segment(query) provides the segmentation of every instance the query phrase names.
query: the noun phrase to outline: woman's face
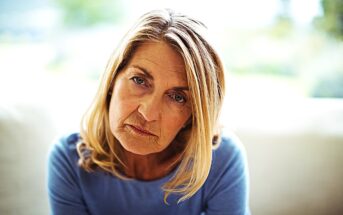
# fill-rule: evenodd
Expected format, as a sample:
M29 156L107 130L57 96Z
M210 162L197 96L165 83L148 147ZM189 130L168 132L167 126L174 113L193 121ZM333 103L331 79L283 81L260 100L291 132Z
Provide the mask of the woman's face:
M182 57L166 43L162 42L145 43L138 47L128 64L117 76L115 82L110 103L109 116L111 132L126 150L135 154L144 155L160 152L166 148L173 140L177 134L191 116L190 93L188 88L184 63Z

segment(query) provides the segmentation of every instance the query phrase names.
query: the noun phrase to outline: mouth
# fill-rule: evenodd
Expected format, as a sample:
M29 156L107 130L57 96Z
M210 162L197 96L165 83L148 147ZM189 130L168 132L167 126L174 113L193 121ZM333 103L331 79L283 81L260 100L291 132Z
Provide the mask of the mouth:
M142 136L156 136L155 134L151 133L151 132L144 129L139 126L134 125L126 124L129 129L135 133L136 133Z

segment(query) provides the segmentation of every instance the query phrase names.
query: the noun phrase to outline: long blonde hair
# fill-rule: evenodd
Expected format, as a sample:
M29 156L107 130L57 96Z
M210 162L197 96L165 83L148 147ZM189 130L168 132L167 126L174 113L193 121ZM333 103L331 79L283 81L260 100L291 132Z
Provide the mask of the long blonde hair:
M92 171L97 167L120 178L126 178L118 171L122 163L120 145L110 131L109 120L109 104L111 97L110 93L113 87L115 77L127 64L137 47L144 42L153 41L164 41L176 50L183 58L186 70L186 74L191 94L192 112L191 123L188 129L179 132L185 132L177 137L182 137L186 145L183 151L179 166L173 177L161 187L165 191L164 202L171 193L183 195L178 202L188 199L198 191L205 182L211 166L213 143L218 141L218 119L225 91L223 65L218 55L205 37L204 31L206 27L200 22L196 20L168 9L152 11L143 15L124 37L112 56L111 56L97 93L90 107L83 117L81 124L81 136L83 143L78 149L80 154L79 165L87 171ZM88 156L83 155L84 148L89 150Z

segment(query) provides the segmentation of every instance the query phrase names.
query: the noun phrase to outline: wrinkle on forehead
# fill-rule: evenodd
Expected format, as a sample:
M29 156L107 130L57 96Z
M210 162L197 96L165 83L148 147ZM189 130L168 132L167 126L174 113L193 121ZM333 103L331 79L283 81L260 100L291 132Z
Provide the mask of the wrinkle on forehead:
M157 71L165 73L165 72L169 73L168 75L176 76L179 79L186 82L187 84L187 78L186 73L183 66L179 66L179 68L168 69L162 68L161 67L159 64L160 63L156 63L148 59L144 58L137 58L132 66L133 67L135 68L140 67L147 71L151 76L156 76L153 74L157 72L156 71L152 71L148 65L148 69L140 64L145 61L149 63L147 64L153 64L158 67ZM146 65L145 62L144 65ZM156 70L156 69L157 68L153 69ZM138 64L137 66L135 65Z
M185 68L184 61L181 55L173 48L168 44L164 42L151 42L147 43L144 43L137 48L131 59L131 64L137 64L140 66L144 67L147 71L153 75L155 72L160 71L167 72L171 75L177 75L177 78L187 83L187 78Z
M185 72L184 65L183 63L181 64L174 64L174 66L178 68L175 69L167 70L168 72L179 73L184 74ZM160 67L162 65L160 65L161 63L159 62L155 62L146 58L137 58L137 60L142 60L147 61ZM160 61L162 62L164 60Z

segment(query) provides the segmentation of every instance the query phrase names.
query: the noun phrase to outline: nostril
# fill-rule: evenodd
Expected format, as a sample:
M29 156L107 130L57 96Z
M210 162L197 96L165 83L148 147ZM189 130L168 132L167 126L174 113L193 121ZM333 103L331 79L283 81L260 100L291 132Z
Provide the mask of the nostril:
M155 121L159 119L161 111L161 107L159 107L156 105L151 105L143 104L139 106L138 111L143 118L145 120L149 122L151 121Z

